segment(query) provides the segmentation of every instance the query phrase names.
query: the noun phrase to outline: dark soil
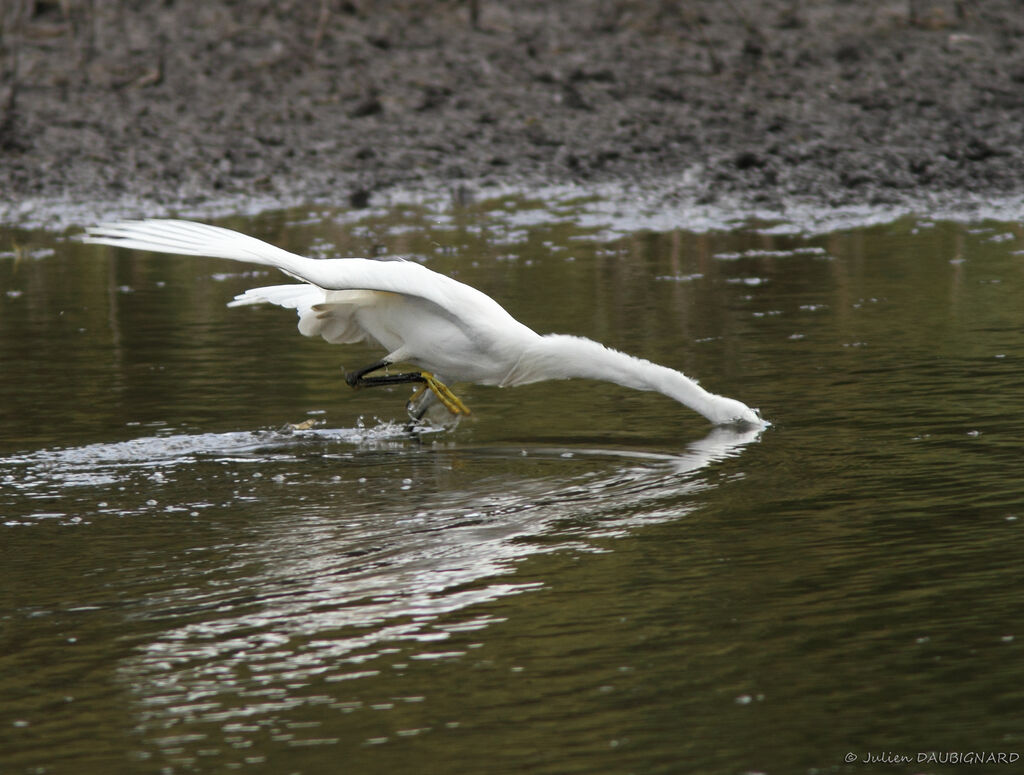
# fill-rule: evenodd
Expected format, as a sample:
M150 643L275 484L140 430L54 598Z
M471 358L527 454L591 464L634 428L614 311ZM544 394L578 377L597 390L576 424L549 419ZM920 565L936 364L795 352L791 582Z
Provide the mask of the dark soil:
M729 197L775 205L799 195L825 203L894 203L927 195L1018 194L1024 191L1024 4L1019 0L679 0L479 0L402 0L2 0L0 15L0 201L51 196L98 202L132 196L165 203L192 203L239 193L363 206L373 191L403 185L669 180L674 192L706 203Z

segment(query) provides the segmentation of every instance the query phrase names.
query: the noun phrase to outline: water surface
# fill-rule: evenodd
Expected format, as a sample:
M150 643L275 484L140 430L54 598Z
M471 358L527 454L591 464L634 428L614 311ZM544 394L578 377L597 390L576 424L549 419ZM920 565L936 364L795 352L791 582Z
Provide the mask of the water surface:
M489 292L535 330L576 333L686 371L711 389L756 405L773 425L763 432L716 429L664 397L585 381L459 391L475 413L453 429L414 437L403 430L406 390L349 391L339 369L368 365L380 353L300 338L289 310L223 306L245 288L285 281L258 266L105 249L39 231L0 230L0 771L17 773L280 772L957 772L957 765L916 761L921 752L1024 752L1021 632L1024 244L1019 222L950 223L917 218L811 235L752 222L730 231L635 230L576 207L508 197L456 208L411 205L353 213L316 209L223 219L221 223L311 256L404 254ZM911 761L867 764L859 760L888 752ZM971 772L1009 772L1006 765L976 765Z

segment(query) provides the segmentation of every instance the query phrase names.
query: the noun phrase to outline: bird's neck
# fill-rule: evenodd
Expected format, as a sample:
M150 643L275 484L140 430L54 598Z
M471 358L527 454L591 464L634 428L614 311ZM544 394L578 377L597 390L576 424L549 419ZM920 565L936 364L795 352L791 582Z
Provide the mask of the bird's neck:
M546 335L534 340L511 374L504 380L506 385L523 384L549 379L584 378L608 381L633 389L659 392L689 407L712 421L720 421L720 403L723 398L705 390L694 381L678 371L612 349L592 340L580 337L561 335Z

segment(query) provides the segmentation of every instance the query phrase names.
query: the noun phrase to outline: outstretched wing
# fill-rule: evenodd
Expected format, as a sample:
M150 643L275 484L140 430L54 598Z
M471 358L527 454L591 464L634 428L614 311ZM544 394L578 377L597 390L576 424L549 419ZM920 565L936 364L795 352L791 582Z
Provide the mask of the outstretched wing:
M326 341L336 344L348 344L370 340L368 332L360 325L354 313L361 307L373 304L376 291L329 291L307 284L290 284L249 289L227 304L231 307L268 303L295 310L299 316L298 330L307 337L322 336Z
M412 261L384 261L362 258L312 259L295 254L230 229L195 222L169 219L147 219L102 223L88 228L83 238L84 242L148 251L221 258L272 266L296 278L325 290L366 290L390 292L424 299L435 304L453 317L462 317L475 324L484 324L488 321L514 320L500 305L484 293Z

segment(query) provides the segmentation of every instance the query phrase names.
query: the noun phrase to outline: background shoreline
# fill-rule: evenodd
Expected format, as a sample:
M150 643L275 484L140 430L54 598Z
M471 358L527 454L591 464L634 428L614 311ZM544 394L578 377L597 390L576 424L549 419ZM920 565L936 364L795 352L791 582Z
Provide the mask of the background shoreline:
M523 190L544 186L652 188L665 202L781 211L800 201L825 207L913 207L922 202L1014 198L1024 186L1024 19L1010 1L859 2L770 0L745 3L543 2L481 3L475 26L467 2L178 2L169 4L91 3L21 3L4 10L0 91L0 217L14 224L45 202L155 204L184 210L229 201L365 207L375 195L395 190L472 191L495 186Z

